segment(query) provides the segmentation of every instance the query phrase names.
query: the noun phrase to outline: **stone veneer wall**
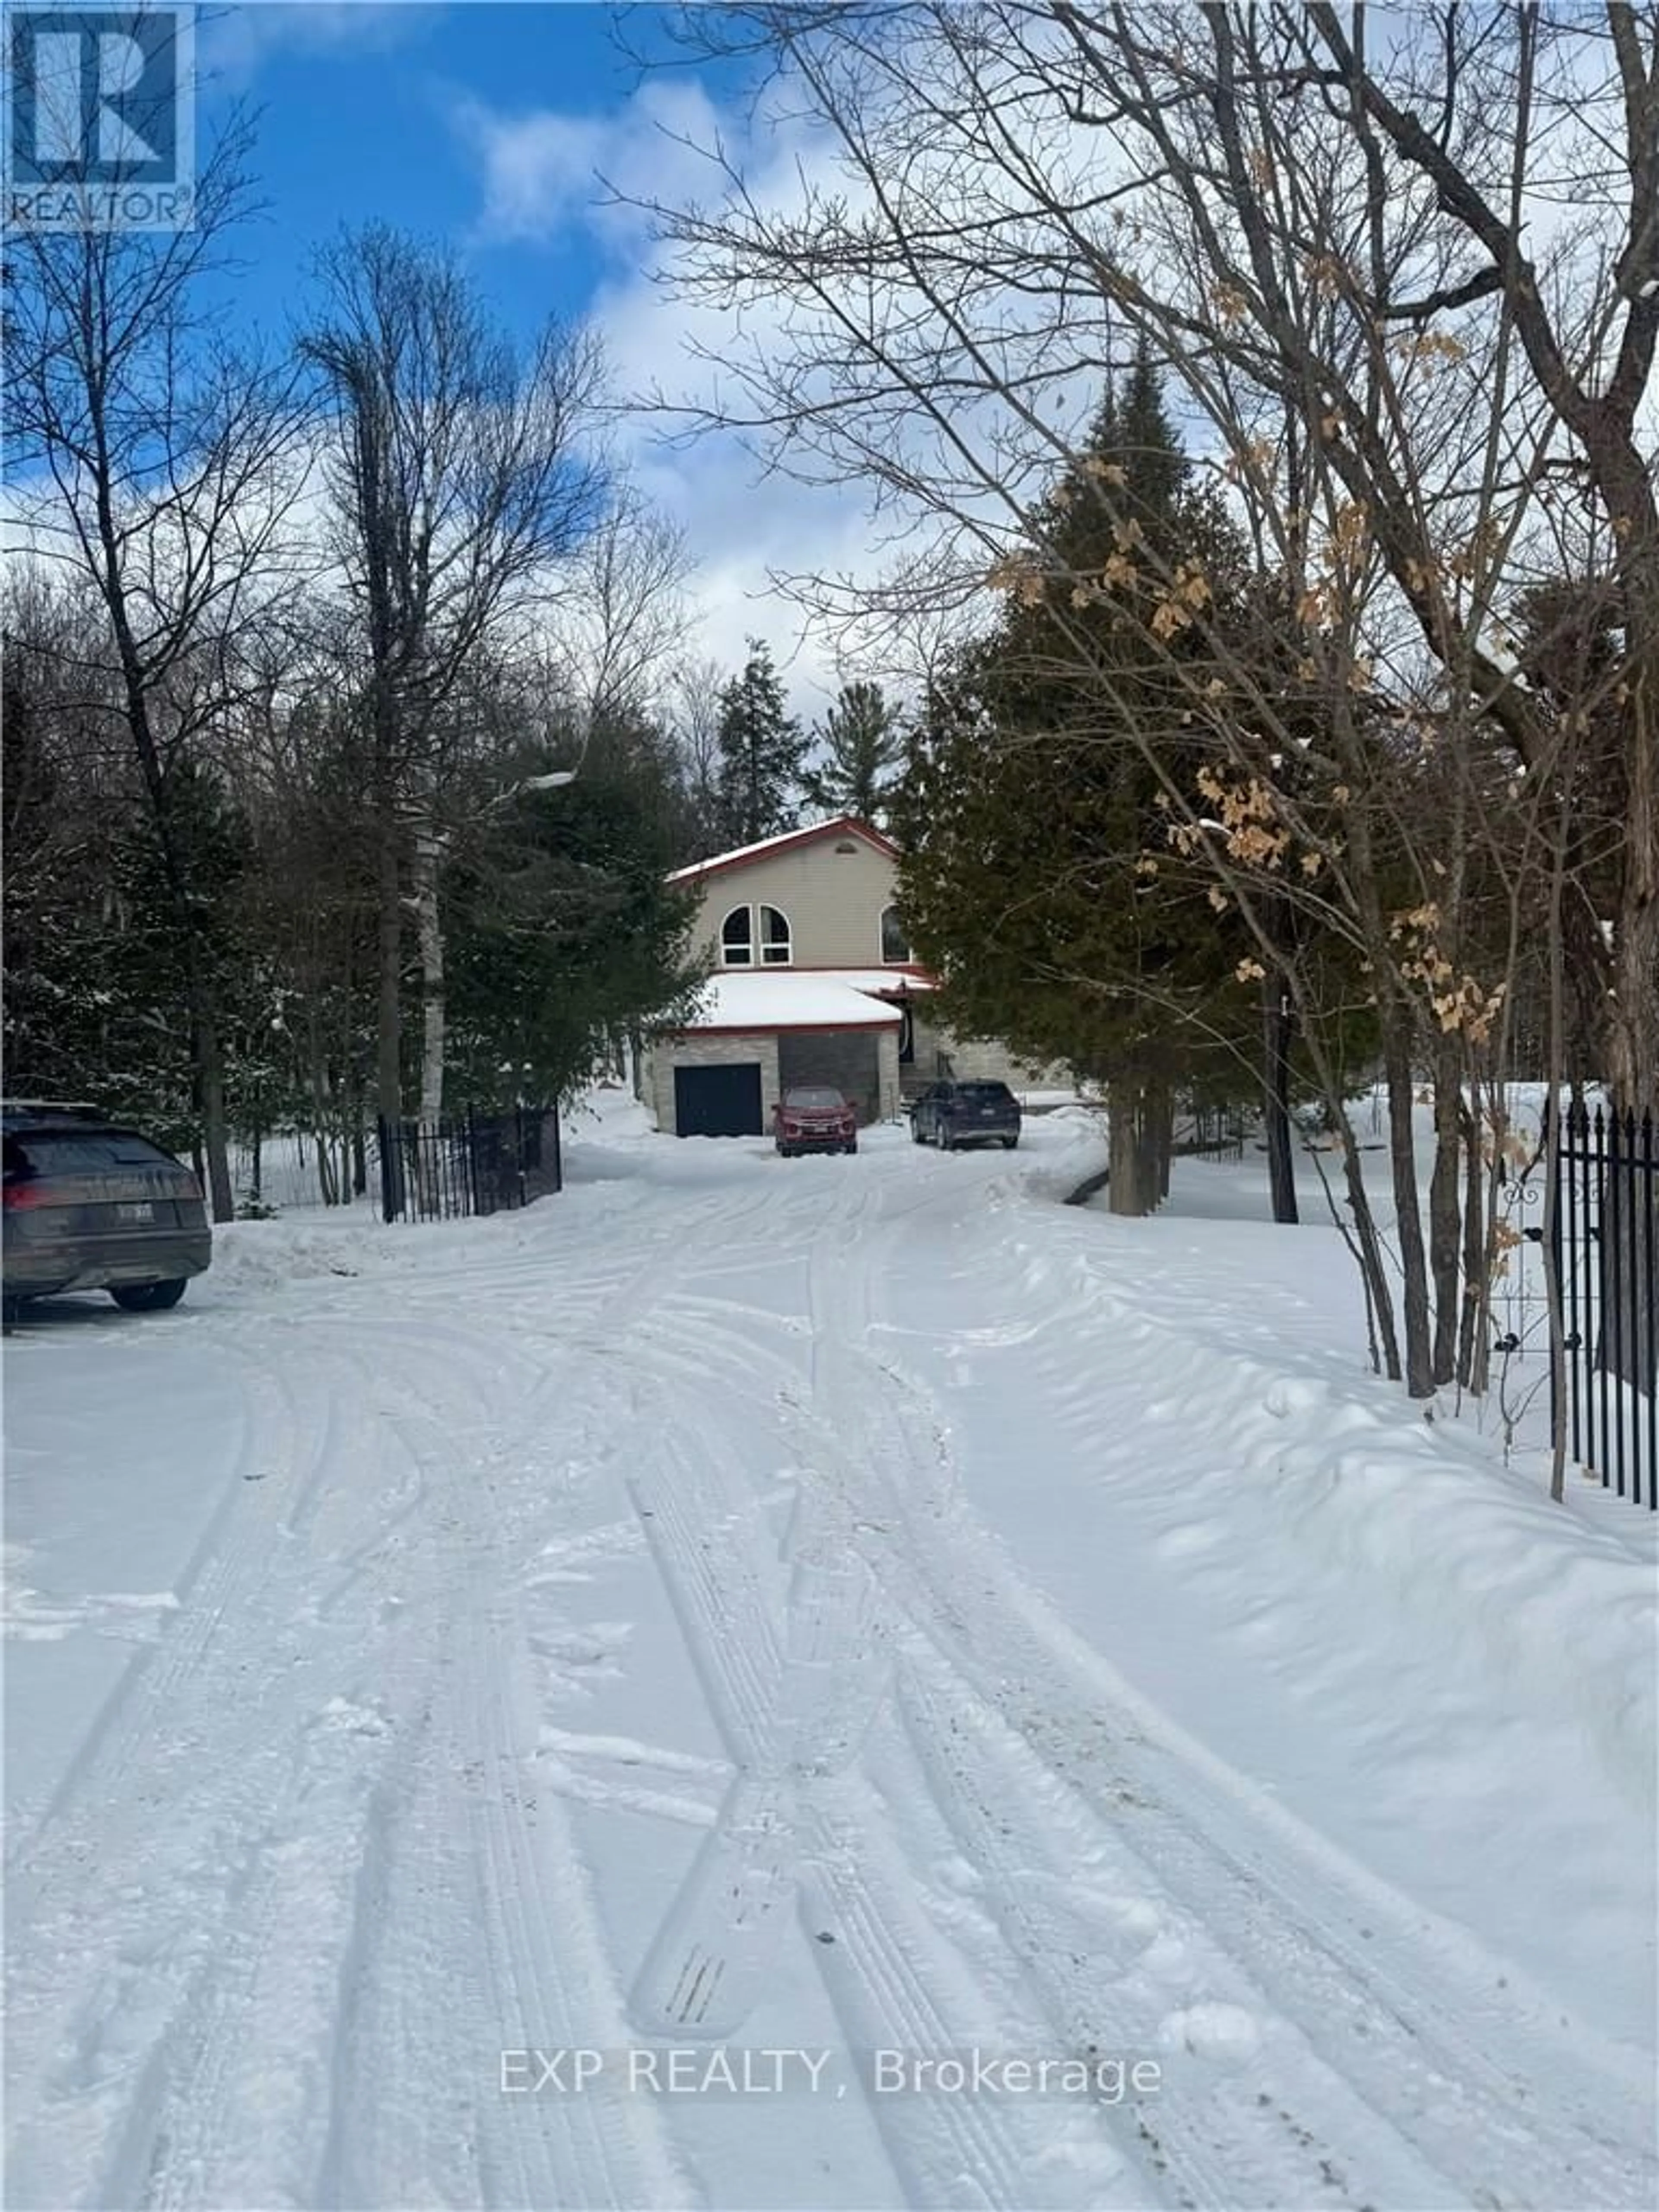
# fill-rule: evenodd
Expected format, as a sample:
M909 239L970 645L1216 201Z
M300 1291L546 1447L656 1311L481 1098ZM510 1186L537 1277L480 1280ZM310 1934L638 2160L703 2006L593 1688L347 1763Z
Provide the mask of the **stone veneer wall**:
M691 1033L657 1040L651 1048L649 1099L660 1132L677 1134L674 1072L677 1067L758 1063L762 1071L763 1118L777 1095L779 1078L776 1033Z

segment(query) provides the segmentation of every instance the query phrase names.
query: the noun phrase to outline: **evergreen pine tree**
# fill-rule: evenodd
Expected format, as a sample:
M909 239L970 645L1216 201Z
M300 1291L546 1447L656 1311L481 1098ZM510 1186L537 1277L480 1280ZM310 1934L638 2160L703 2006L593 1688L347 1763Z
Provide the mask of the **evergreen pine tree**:
M790 828L797 823L805 741L798 725L786 712L783 688L764 642L750 639L748 660L741 674L727 683L722 694L718 742L717 804L720 836L728 848L751 844Z
M898 726L898 712L876 682L859 681L844 684L816 735L823 756L821 764L803 775L803 787L809 804L830 815L848 814L884 827L904 757L904 741Z
M568 1096L620 1036L689 1008L696 995L698 969L689 943L696 897L665 880L674 860L672 825L649 749L636 732L601 732L572 787L550 793L527 793L492 813L483 848L450 869L447 886L452 1027L451 1062L459 1094L476 1104L509 1104L516 1098Z
M1243 558L1224 515L1193 483L1150 364L1143 357L1103 407L1085 449L1039 515L1033 559L1015 568L1006 610L994 630L960 655L920 742L901 809L902 898L916 951L947 975L944 1012L960 1034L1000 1037L1036 1059L1060 1059L1110 1086L1114 1111L1113 1206L1125 1212L1149 1211L1163 1191L1176 1088L1237 1097L1250 1093L1259 1011L1234 974L1252 947L1236 916L1218 913L1188 873L1165 865L1167 818L1157 806L1158 782L1140 748L1150 734L1172 771L1189 784L1203 757L1188 712L1191 678L1170 663L1202 643L1148 633L1152 609L1129 588L1094 590L1091 580L1136 569L1169 576L1188 563L1218 595Z

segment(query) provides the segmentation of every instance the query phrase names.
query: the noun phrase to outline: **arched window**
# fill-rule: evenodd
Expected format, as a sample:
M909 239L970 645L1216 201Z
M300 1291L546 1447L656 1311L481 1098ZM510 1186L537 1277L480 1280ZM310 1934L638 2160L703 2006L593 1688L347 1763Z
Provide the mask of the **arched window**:
M889 906L883 912L881 918L881 956L884 962L896 963L908 963L912 957L907 932L896 906Z
M763 904L760 909L762 960L764 964L774 965L788 964L792 958L791 929L787 918L780 909Z
M721 957L723 965L730 967L746 967L753 964L752 911L746 904L732 908L726 915L721 925Z

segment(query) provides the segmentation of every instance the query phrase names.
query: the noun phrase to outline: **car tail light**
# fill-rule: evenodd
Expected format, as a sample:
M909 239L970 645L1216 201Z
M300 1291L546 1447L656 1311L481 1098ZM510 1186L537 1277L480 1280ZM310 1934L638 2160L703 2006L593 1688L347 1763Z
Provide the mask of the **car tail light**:
M5 1211L33 1210L70 1202L64 1193L50 1182L33 1181L25 1181L4 1187L3 1203Z
M204 1194L201 1185L195 1175L187 1171L184 1173L183 1187L179 1195L188 1202L203 1202Z

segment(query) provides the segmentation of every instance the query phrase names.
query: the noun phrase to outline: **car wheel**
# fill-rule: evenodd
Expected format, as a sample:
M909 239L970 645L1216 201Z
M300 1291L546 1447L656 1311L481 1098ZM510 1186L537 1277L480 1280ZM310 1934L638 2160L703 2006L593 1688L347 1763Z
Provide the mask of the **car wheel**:
M859 1148L857 1140L855 1139L848 1142L844 1148L847 1154L851 1155L855 1155Z
M955 1138L950 1131L941 1128L937 1139L940 1150L949 1153L956 1149Z
M1002 1140L1004 1149L1009 1151L1015 1149L1018 1142L1018 1137L1010 1137Z
M115 1304L123 1310L139 1312L166 1310L177 1305L184 1295L187 1279L173 1279L156 1282L111 1286L109 1294Z

